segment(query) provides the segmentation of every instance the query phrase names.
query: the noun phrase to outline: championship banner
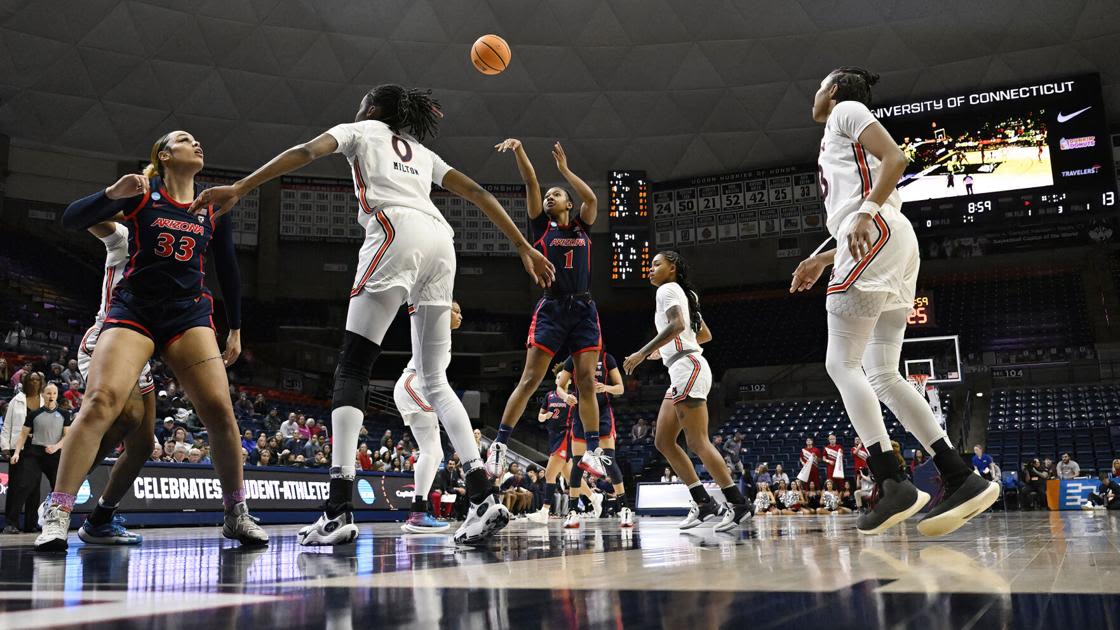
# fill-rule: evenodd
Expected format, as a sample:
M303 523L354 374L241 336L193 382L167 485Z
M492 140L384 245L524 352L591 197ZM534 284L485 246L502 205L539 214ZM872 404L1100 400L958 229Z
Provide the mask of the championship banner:
M222 509L222 495L220 483L212 467L208 465L147 463L119 505L122 512L187 512L218 511ZM329 478L326 470L279 467L246 467L244 471L247 497L253 511L318 511L328 496ZM414 484L412 475L376 473L359 473L356 480L352 502L356 510L408 510L414 494ZM108 481L111 464L105 463L96 468L81 485L75 501L74 512L87 513L93 510ZM8 484L8 463L0 465L0 511L10 495ZM50 489L44 478L39 495L44 497Z

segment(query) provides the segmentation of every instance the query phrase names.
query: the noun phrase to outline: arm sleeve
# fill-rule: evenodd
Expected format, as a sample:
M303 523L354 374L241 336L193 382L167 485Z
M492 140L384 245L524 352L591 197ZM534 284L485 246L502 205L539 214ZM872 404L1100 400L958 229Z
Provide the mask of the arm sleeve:
M430 151L432 162L432 182L441 186L446 174L453 169L436 153Z
M84 230L96 224L107 220L119 213L128 213L136 208L141 196L132 197L115 200L109 199L103 189L96 193L72 202L63 213L62 220L63 226L69 229L75 229ZM148 199L145 194L143 200Z
M233 240L232 224L228 217L223 217L218 219L217 223L214 228L212 243L215 259L215 266L224 301L224 305L228 324L231 329L241 329L241 292L240 273Z
M876 121L867 106L856 101L845 101L836 105L831 115L831 119L835 121L836 127L841 133L857 143L860 135L865 129Z
M358 127L358 123L345 123L337 125L326 131L326 132L336 139L338 146L335 152L340 153L351 159L355 155L360 134Z

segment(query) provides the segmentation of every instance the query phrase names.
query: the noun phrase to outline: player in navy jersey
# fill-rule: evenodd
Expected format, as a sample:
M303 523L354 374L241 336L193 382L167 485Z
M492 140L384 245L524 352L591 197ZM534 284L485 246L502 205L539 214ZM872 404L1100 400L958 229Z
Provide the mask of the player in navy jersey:
M615 456L617 436L611 398L622 395L625 391L622 376L615 358L607 352L600 352L595 366L594 383L600 418L599 427L600 442L614 494L609 500L608 506L613 514L617 514L623 527L633 527L632 512L627 508L622 473ZM574 362L570 355L557 375L557 393L566 391L573 378ZM586 453L586 441L582 426L577 424L572 427L572 457L580 457ZM570 494L574 499L582 486L582 471L575 470L570 479ZM565 528L578 528L578 512L571 510Z
M570 460L571 450L571 422L572 410L578 400L573 395L559 388L548 391L538 414L538 421L545 424L548 433L549 457L544 473L545 483L545 501L540 510L529 514L529 521L542 524L547 523L551 509L551 503L556 491L556 478L563 472ZM560 373L563 365L558 363L554 368L554 373Z
M597 199L589 186L568 168L566 156L559 142L553 146L553 156L559 171L581 200L579 212L574 212L574 203L568 191L558 187L550 188L542 198L534 169L519 139L508 139L495 147L501 152L513 150L519 171L526 186L528 216L533 247L545 255L556 268L555 279L535 308L528 334L526 362L521 378L507 402L496 439L490 447L486 464L488 474L496 477L504 471L507 450L506 443L544 377L552 358L564 347L574 356L576 383L580 390L579 413L588 451L581 457L572 458L574 465L596 477L606 476L606 463L599 444L599 413L594 386L595 365L602 345L597 307L590 293L591 226L597 217Z
M203 166L204 156L200 143L186 131L172 131L153 144L150 163L143 175L127 175L105 190L72 203L63 214L65 226L82 230L111 219L130 225L129 260L122 280L114 291L91 361L85 400L64 443L57 481L49 500L42 533L35 543L38 550L59 550L67 548L66 537L75 496L98 453L101 442L123 408L146 362L157 350L174 373L207 428L214 456L213 463L222 485L225 510L223 535L247 545L267 544L268 536L249 515L245 500L240 441L228 389L226 369L240 354L240 282L229 219L220 222L208 213L197 218L186 211L199 191L193 179ZM212 321L213 300L204 284L203 258L212 241L230 329L225 355L219 349Z

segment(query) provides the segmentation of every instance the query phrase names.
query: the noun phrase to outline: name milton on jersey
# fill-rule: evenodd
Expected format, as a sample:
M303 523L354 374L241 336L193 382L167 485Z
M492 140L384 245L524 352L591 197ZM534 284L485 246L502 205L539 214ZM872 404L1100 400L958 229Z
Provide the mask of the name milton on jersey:
M413 175L419 175L420 173L418 170L405 164L399 162L393 161L393 170L398 171Z
M204 228L202 224L185 221L161 217L156 219L152 222L151 227L155 227L187 232L199 235L204 235ZM200 221L203 219L200 216Z

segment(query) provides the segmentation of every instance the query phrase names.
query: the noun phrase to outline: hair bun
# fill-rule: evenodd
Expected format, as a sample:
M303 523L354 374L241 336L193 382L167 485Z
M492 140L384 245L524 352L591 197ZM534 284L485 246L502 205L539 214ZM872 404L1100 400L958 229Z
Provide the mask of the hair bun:
M869 87L875 85L879 82L880 76L879 74L870 72L865 73L865 79Z

